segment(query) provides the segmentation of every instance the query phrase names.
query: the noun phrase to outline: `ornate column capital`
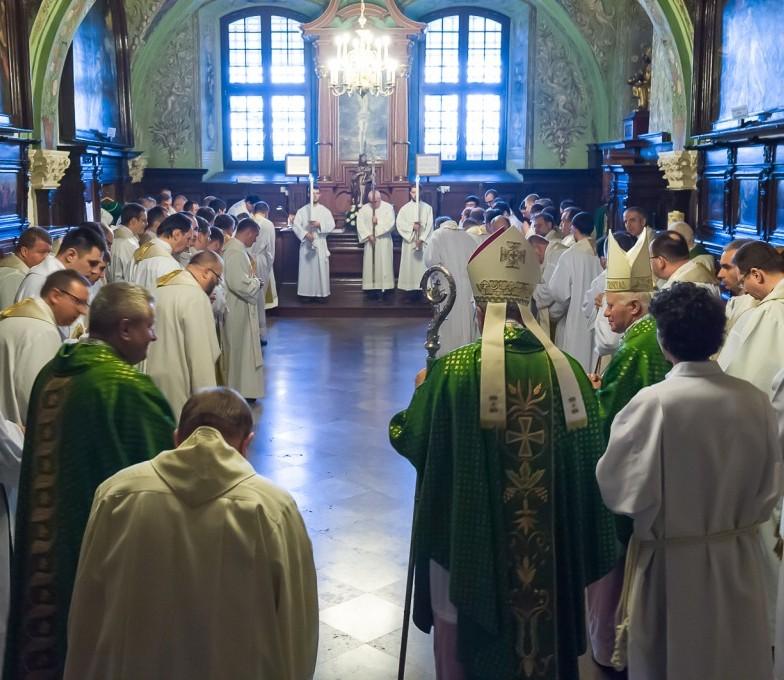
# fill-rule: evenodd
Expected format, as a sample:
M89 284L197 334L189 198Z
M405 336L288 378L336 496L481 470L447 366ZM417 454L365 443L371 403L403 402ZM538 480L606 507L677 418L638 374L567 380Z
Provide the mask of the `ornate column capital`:
M128 159L128 170L131 182L135 184L141 182L145 171L148 166L148 159L142 154L134 158Z
M68 151L45 149L34 149L30 148L28 152L30 167L31 188L35 190L50 190L59 188L62 179L70 164L70 155Z
M658 159L658 165L664 176L670 190L682 191L696 190L697 174L697 150L678 150L660 153Z

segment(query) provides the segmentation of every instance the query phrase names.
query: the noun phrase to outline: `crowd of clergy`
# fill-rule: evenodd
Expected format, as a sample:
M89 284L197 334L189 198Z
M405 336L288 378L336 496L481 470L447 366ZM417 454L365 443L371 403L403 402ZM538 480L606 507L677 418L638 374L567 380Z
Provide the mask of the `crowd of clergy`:
M764 241L731 241L716 262L679 215L657 233L639 207L624 211L624 229L607 234L602 216L531 193L514 209L493 190L466 198L461 215L436 217L412 185L409 201L397 211L372 190L355 216L358 241L364 251L362 288L375 300L396 288L417 297L426 267L441 264L454 276L455 304L441 327L437 359L419 375L410 408L393 418L389 435L395 449L416 466L420 485L414 533L415 623L433 636L438 680L577 679L577 657L589 648L596 663L639 680L784 680L784 588L781 568L784 418L784 256ZM268 204L251 194L231 206L216 196L194 201L167 191L105 211L103 223L86 222L55 239L42 227L27 228L0 263L0 484L0 644L5 678L258 678L298 680L314 677L318 631L316 583L310 542L295 503L287 493L255 474L246 459L254 429L249 405L263 398L267 311L278 304L274 272L276 230ZM300 241L297 295L320 303L330 298L329 237L336 223L315 186L287 224ZM500 480L484 480L489 454L502 471L512 449L522 452ZM393 233L400 235L400 268L393 269Z

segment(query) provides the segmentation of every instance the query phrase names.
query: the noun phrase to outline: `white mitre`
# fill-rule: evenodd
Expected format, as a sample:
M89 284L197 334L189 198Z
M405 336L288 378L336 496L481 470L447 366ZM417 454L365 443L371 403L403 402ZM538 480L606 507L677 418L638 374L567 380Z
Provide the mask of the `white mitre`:
M632 292L649 293L655 291L654 278L650 261L650 237L649 230L645 229L634 245L627 253L619 246L611 231L608 236L606 292Z
M552 342L549 337L539 326L530 311L530 303L535 288L541 279L540 265L533 247L516 228L506 228L491 235L473 253L467 267L475 300L481 304L486 304L482 337L480 388L480 423L483 428L505 428L507 418L504 331L508 302L517 304L524 323L543 346L553 364L561 394L566 425L570 431L587 425L586 411L579 385L568 359Z

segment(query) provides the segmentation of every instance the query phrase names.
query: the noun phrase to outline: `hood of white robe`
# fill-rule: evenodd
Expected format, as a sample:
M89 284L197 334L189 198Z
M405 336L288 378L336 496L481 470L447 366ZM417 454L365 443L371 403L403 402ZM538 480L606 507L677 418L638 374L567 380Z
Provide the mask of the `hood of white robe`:
M189 506L199 506L221 496L240 483L256 474L249 462L235 449L227 444L218 430L211 427L203 426L196 429L178 448L160 453L151 462L153 468L175 495Z

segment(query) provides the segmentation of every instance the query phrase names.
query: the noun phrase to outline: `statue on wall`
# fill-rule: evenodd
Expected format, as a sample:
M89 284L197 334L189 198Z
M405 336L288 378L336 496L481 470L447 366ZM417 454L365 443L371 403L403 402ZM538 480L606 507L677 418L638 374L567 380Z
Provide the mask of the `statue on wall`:
M649 111L651 89L652 69L652 64L651 47L646 47L643 51L641 60L642 64L642 68L633 75L627 82L631 87L632 91L632 96L637 99L636 111Z
M357 169L352 178L352 201L358 208L363 206L367 191L367 187L369 187L372 181L373 167L368 161L366 153L360 153L357 163Z

